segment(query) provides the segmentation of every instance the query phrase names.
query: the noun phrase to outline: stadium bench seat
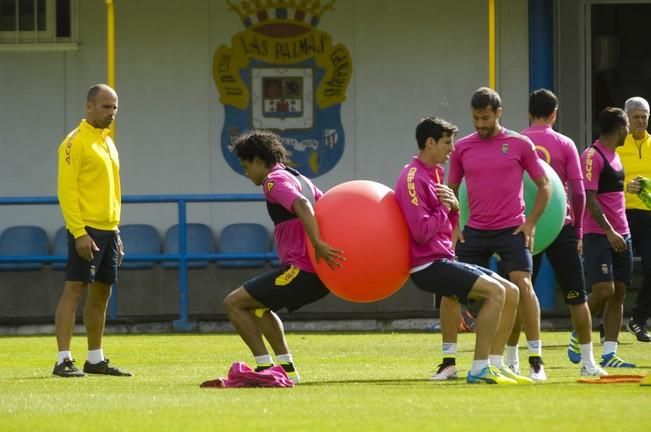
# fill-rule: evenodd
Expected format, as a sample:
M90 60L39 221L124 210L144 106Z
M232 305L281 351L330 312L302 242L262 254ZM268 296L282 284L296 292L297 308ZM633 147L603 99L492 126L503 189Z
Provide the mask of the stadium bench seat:
M145 224L120 225L120 235L122 239L126 258L131 255L157 254L161 254L161 244L158 232L153 226ZM155 261L129 261L126 259L121 264L121 269L150 269L154 267Z
M260 224L250 223L237 223L228 225L222 230L219 240L219 253L267 253L271 252L271 243L269 234L266 228ZM264 266L265 260L227 260L218 262L219 266L225 268L254 268Z
M187 254L203 254L214 253L216 249L215 242L212 230L208 225L197 223L190 223L186 225L187 241ZM179 250L179 225L174 225L168 229L164 239L164 253L169 254L176 254ZM204 268L208 266L209 261L187 261L187 268ZM164 268L178 268L179 265L178 261L164 261L162 264Z
M271 266L274 267L280 267L281 264L280 259L272 259L270 262ZM278 253L277 248L275 244L273 244L272 251L272 252L277 254Z
M53 247L51 255L54 256L67 256L68 252L67 243L67 231L65 227L61 227L56 231L54 239ZM51 265L53 269L58 270L63 270L66 266L66 262L56 262Z
M49 253L48 239L47 234L43 228L36 226L13 226L4 230L0 236L0 255L7 256L47 256ZM0 263L0 270L9 271L22 270L26 271L31 270L38 270L44 267L44 263Z

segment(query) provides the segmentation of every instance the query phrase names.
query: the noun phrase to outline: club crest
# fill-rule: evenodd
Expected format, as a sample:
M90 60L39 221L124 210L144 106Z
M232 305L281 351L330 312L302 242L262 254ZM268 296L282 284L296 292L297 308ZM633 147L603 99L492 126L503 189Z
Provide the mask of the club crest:
M341 120L341 104L346 100L346 92L352 73L352 61L348 50L343 44L334 44L331 35L316 29L322 15L329 10L334 9L335 0L324 3L316 0L274 0L234 1L226 0L230 10L238 14L246 29L231 37L232 47L220 46L215 53L213 60L213 75L224 109L224 123L220 138L223 155L231 168L243 174L239 161L232 151L233 142L242 133L253 128L271 130L279 135L290 156L291 165L309 177L315 177L326 173L338 163L344 151L345 136Z

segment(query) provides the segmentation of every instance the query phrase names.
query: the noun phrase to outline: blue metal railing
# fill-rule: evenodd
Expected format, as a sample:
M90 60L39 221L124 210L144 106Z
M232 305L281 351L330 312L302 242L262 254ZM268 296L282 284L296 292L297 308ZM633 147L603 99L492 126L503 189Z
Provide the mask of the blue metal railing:
M122 197L122 204L143 203L176 203L178 207L179 245L179 251L175 254L148 254L130 255L127 250L123 261L179 261L179 318L172 323L176 330L189 331L195 328L196 324L188 320L188 261L258 260L273 260L278 258L276 253L235 253L187 254L187 213L186 208L188 203L225 202L253 202L266 200L262 194L191 194L187 195L176 194L172 195L130 195ZM0 263L44 263L67 262L67 256L44 255L40 256L0 256ZM0 205L58 205L58 199L54 197L5 197L0 199ZM114 289L109 306L109 318L113 320L116 316L116 295Z

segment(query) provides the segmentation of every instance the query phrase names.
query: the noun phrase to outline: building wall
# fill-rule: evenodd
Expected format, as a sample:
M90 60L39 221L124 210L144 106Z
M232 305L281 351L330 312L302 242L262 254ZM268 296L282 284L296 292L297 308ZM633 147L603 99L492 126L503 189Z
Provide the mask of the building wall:
M331 34L334 43L343 43L352 55L353 73L341 114L347 141L342 159L333 169L315 180L323 190L350 179L373 179L392 186L401 166L416 150L412 132L421 116L435 114L457 123L463 135L472 131L468 105L470 96L477 87L488 84L487 1L435 2L424 0L341 0L322 19L318 28ZM222 155L219 141L224 113L212 76L212 58L219 45L231 46L231 37L245 28L239 18L223 1L186 0L181 8L172 0L116 1L117 88L120 106L116 139L121 157L124 194L203 193L253 193L258 189L228 166ZM67 132L76 126L84 113L86 88L106 78L105 47L106 15L104 1L79 1L79 50L64 52L0 52L0 170L5 180L0 183L0 196L54 195L56 191L56 149ZM502 93L505 107L504 122L508 128L519 129L526 126L526 95L528 90L527 17L526 2L519 0L498 1L498 90ZM259 204L189 205L189 219L210 224L217 231L226 224L238 221L269 223ZM34 222L52 232L63 223L57 208L1 208L0 227ZM123 208L123 223L149 222L162 231L177 221L175 206L131 205Z

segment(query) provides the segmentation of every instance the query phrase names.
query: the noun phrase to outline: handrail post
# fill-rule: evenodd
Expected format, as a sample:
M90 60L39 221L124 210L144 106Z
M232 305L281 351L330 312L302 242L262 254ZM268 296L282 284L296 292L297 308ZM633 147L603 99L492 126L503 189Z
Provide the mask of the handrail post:
M173 326L175 330L184 331L194 331L197 325L188 321L188 279L187 258L187 220L186 201L181 198L178 202L178 215L179 255L179 311L180 315L179 319L173 322Z
M111 321L116 319L117 311L117 283L114 283L111 288L111 293L109 298L108 317Z

